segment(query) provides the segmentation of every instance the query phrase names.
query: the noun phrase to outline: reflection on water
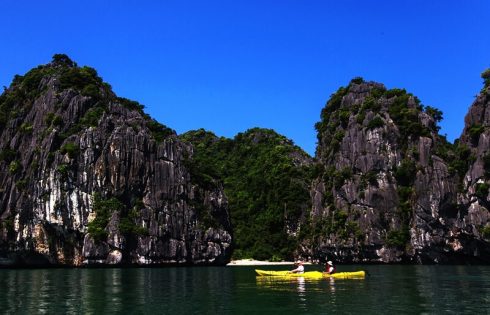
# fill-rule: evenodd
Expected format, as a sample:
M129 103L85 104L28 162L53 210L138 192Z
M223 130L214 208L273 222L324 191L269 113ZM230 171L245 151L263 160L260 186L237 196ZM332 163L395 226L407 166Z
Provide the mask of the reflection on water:
M301 293L305 293L307 289L310 290L317 290L318 288L313 284L328 281L325 279L312 279L298 276L294 277L268 276L256 276L256 280L257 286L271 290L284 291L296 292Z
M195 313L196 303L207 310L221 314L230 304L230 286L233 282L233 275L224 268L158 268L126 269L30 269L0 270L0 313L5 314L125 314L133 312L176 313Z
M448 313L459 314L488 314L488 304L490 300L490 266L362 266L372 274L363 280L355 279L322 279L266 277L256 277L253 268L247 267L156 268L128 269L40 269L14 270L0 269L0 314L260 314L264 313L285 315L292 314L360 313L365 314L393 313L430 314ZM361 269L359 265L352 269Z
M305 278L303 277L297 277L296 279L298 284L297 289L298 293L300 293L300 295L304 295L305 289Z
M308 308L306 297L305 278L303 277L298 277L296 278L297 282L298 302L298 307L303 310L307 310Z

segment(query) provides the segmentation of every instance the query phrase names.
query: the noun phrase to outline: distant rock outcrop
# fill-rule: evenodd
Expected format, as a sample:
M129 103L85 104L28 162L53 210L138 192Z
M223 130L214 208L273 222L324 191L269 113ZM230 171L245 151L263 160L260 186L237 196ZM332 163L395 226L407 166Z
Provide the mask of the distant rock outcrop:
M139 103L115 96L109 85L103 82L94 69L87 67L79 67L65 55L55 55L51 63L32 70L23 76L16 76L12 84L0 97L0 264L24 265L43 264L78 266L85 264L226 264L231 256L231 228L227 207L227 201L219 184L215 183L204 188L194 183L186 164L192 159L193 147L179 140L173 131L155 121L144 113Z
M382 84L355 79L347 87L339 89L331 98L322 112L322 119L317 125L319 145L316 156L323 170L312 186L311 235L306 238L300 251L303 255L330 259L345 262L479 263L490 262L488 190L484 173L486 156L490 143L485 111L489 104L486 89L471 108L466 120L467 124L460 142L453 146L438 134L437 122L442 118L442 113L436 109L422 106L418 99L404 90L397 89L387 90ZM480 132L477 139L475 128Z

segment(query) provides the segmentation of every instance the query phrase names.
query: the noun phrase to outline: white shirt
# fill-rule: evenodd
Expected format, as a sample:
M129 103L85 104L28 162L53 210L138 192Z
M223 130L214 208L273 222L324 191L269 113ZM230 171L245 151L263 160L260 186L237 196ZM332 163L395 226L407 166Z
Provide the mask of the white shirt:
M292 270L292 272L300 273L304 273L304 267L303 265L299 265L296 269Z

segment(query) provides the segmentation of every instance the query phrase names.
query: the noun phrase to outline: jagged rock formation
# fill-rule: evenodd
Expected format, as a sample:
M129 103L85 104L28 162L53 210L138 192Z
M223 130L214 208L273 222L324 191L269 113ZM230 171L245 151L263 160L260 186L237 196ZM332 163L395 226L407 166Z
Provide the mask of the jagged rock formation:
M0 97L0 264L47 264L77 266L96 263L111 264L225 264L231 255L231 232L226 199L222 189L216 182L204 187L195 184L185 163L192 161L193 147L179 140L173 131L153 120L143 112L140 104L115 96L108 84L104 83L92 68L78 66L65 55L55 55L51 63L32 70L22 77L16 75L12 84Z
M489 235L482 232L490 226L487 203L489 186L481 187L485 158L490 142L485 128L479 136L479 142L471 141L476 137L467 135L471 127L467 127L460 143L452 145L438 134L437 120L442 119L442 113L436 109L422 106L417 98L401 89L387 90L382 84L355 79L347 87L339 89L331 98L322 112L321 120L317 125L319 144L316 155L322 169L312 188L311 224L303 226L310 232L303 243L301 254L347 262L398 262L431 263L490 262L490 252ZM474 126L485 126L484 113L489 99L485 96L480 96L472 107L466 121ZM486 191L480 198L476 197L478 189ZM477 157L472 165L472 151Z
M315 162L289 140L271 130L255 128L239 134L233 139L220 138L203 130L192 131L178 137L175 132L150 118L139 103L116 96L92 68L78 66L65 55L55 55L52 62L15 77L11 85L0 96L0 265L57 265L74 266L97 264L224 264L230 259L232 246L231 227L235 230L236 258L290 259L293 255L346 262L431 263L490 263L490 70L483 73L485 85L469 111L461 138L452 145L438 134L442 114L438 109L422 105L416 97L400 89L387 90L382 84L356 79L333 95L323 110L318 125L318 145Z
M311 206L309 200L309 189L312 178L312 158L288 139L269 129L252 128L230 139L219 137L202 129L185 133L180 137L195 146L195 157L192 168L200 177L203 184L214 178L222 181L228 198L231 220L234 227L234 259L249 258L273 260L291 259L299 238L299 223L307 209Z
M466 248L475 255L487 257L490 253L488 246L488 240L490 240L490 201L489 197L490 179L490 81L490 70L488 70L481 75L485 80L484 87L470 108L465 118L465 127L460 138L460 145L470 149L469 165L468 170L462 179L461 188L461 192L458 197L458 202L464 214L464 220L461 221L459 226L466 237L461 247Z

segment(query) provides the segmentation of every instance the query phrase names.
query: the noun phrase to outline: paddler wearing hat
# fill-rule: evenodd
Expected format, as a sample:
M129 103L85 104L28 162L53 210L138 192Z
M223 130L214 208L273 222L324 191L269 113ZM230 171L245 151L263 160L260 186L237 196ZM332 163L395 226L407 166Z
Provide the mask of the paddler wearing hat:
M326 270L325 272L329 274L331 274L335 273L336 269L335 266L334 266L332 261L327 261Z

